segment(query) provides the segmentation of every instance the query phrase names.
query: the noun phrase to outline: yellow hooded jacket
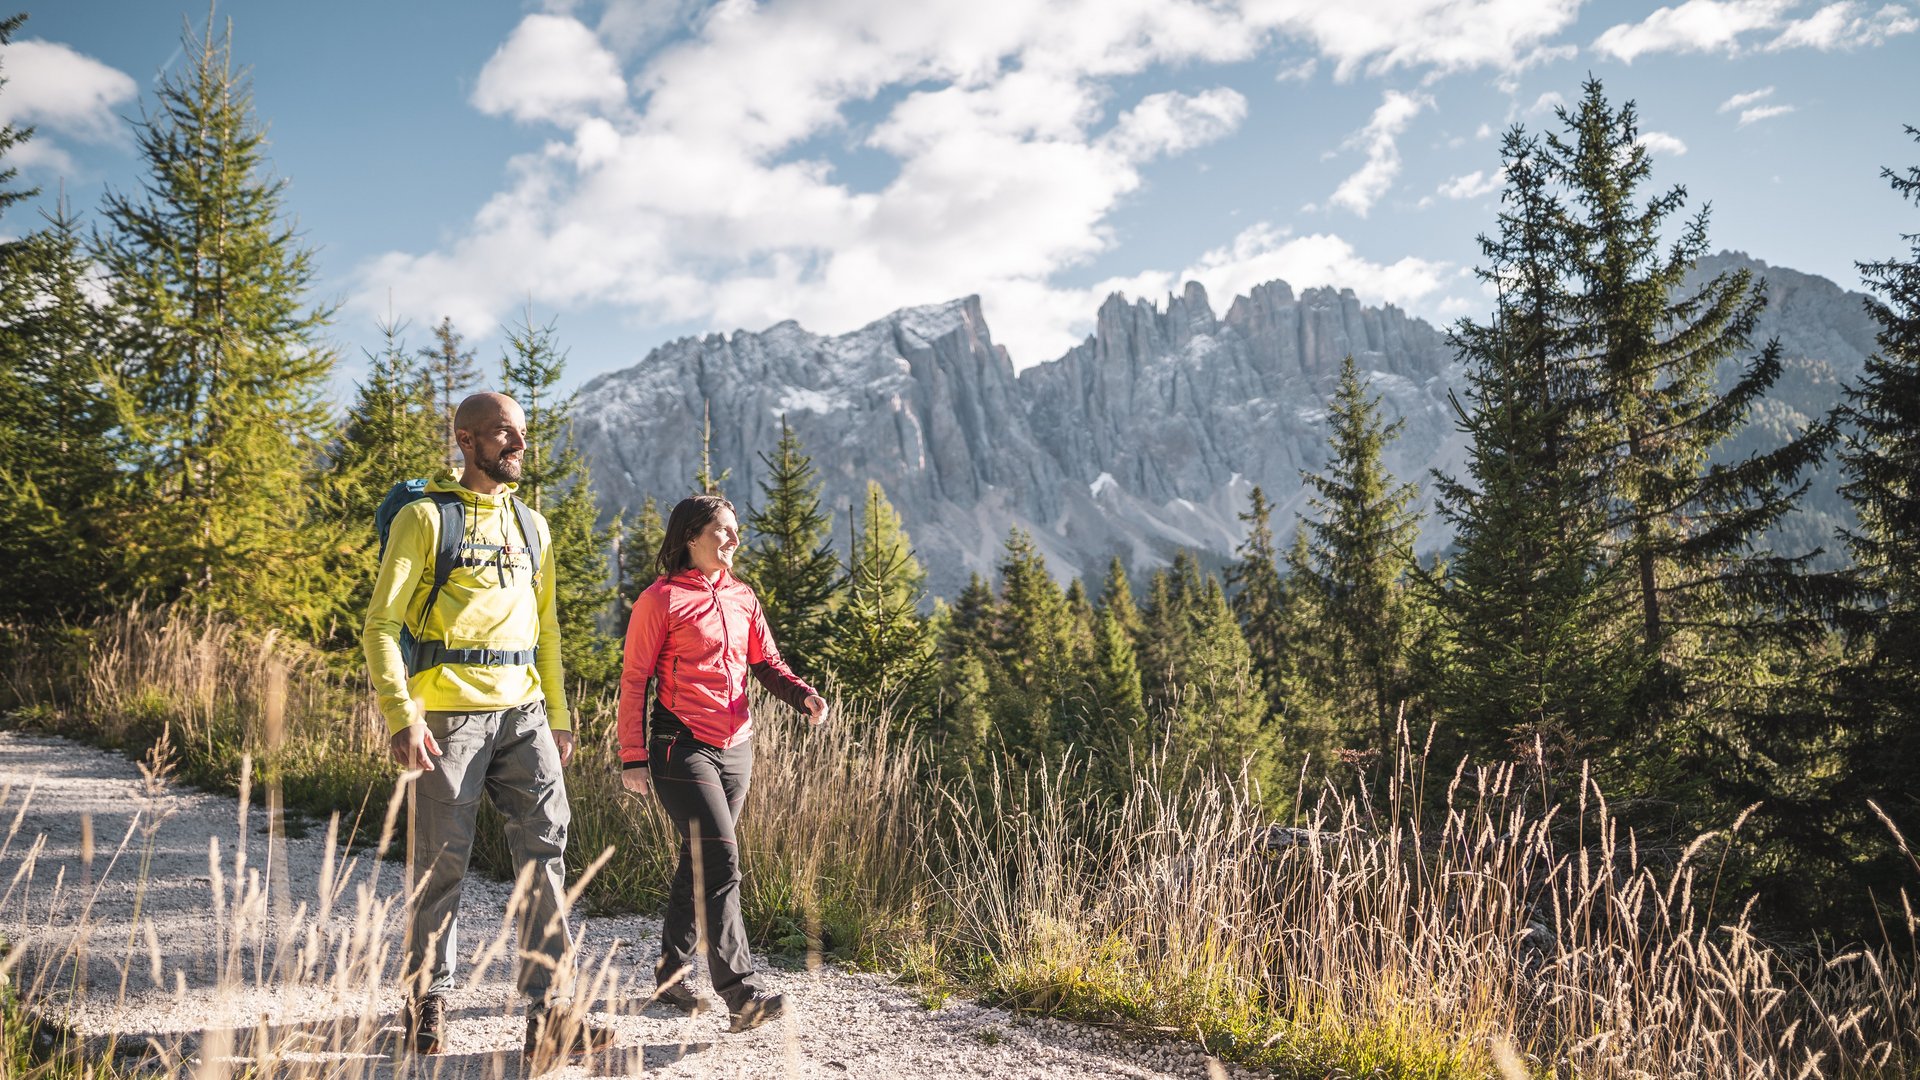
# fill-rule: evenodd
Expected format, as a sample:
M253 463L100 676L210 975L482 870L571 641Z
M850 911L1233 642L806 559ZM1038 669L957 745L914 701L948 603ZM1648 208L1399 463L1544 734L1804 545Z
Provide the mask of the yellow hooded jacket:
M364 625L363 648L379 704L391 732L397 733L413 722L410 700L431 711L497 711L545 697L549 726L556 731L572 729L563 686L560 632L556 614L553 551L545 519L534 513L542 564L536 577L510 501L513 484L492 495L471 491L453 480L432 480L426 491L460 493L465 503L465 532L454 567L431 612L424 610L432 585L440 522L438 507L424 497L402 508L393 520ZM412 628L416 640L439 640L449 649L539 650L532 665L494 666L448 663L408 675L398 640L402 625Z

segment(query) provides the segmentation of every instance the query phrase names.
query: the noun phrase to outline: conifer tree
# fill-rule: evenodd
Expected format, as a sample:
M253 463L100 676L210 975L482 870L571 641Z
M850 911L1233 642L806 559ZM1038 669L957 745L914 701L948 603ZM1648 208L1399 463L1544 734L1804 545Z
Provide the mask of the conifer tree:
M1275 541L1271 523L1272 506L1261 487L1256 485L1250 493L1249 509L1237 517L1247 525L1247 536L1236 549L1240 561L1227 569L1227 580L1233 589L1232 604L1247 639L1253 662L1269 689L1277 688L1281 678L1287 631L1282 619L1282 584L1277 564Z
M1702 703L1735 699L1753 685L1752 661L1771 646L1802 650L1824 631L1813 600L1824 582L1804 569L1813 552L1784 558L1764 549L1762 538L1788 511L1835 435L1831 424L1819 423L1773 449L1734 463L1709 467L1710 455L1742 429L1781 371L1779 344L1770 342L1723 383L1722 366L1744 353L1765 299L1746 271L1724 273L1690 291L1683 279L1709 249L1705 208L1675 229L1669 219L1683 208L1687 192L1679 185L1640 199L1652 172L1632 101L1613 110L1598 80L1589 79L1577 107L1558 113L1568 132L1547 137L1551 168L1566 190L1558 251L1566 267L1566 302L1559 313L1572 329L1569 345L1595 380L1601 408L1592 425L1608 460L1610 553L1629 577L1645 671L1635 696L1632 727L1613 733L1622 746L1645 745L1665 733L1721 758L1727 739L1746 744L1735 756L1779 755L1780 717L1727 729L1699 712ZM1673 723L1723 727L1703 736L1661 729Z
M1847 478L1842 490L1858 514L1859 526L1844 537L1871 602L1860 614L1858 657L1843 674L1848 751L1843 775L1849 796L1846 815L1865 836L1865 876L1884 901L1911 880L1911 864L1862 808L1871 797L1908 839L1920 836L1920 797L1913 779L1920 764L1920 480L1920 314L1920 231L1901 234L1910 247L1906 257L1858 264L1872 292L1866 306L1879 325L1876 353L1869 358L1858 384L1849 388L1842 411L1848 434L1841 456ZM1920 166L1901 173L1884 168L1882 174L1901 197L1920 206ZM1920 141L1920 128L1908 127L1907 134Z
M24 477L29 469L23 427L28 421L31 396L22 383L27 353L25 338L17 328L34 304L21 261L29 245L25 239L0 240L0 468L11 478ZM19 169L10 161L18 148L32 138L34 129L0 122L0 218L14 205L39 195L39 188L14 188ZM4 48L26 17L23 13L0 20L0 48ZM5 94L4 69L0 69L0 96Z
M1348 746L1369 746L1388 759L1395 749L1397 716L1409 693L1408 652L1414 619L1406 583L1419 516L1410 507L1418 492L1412 484L1396 484L1381 462L1386 447L1402 425L1382 420L1379 397L1369 398L1352 357L1347 356L1330 410L1331 457L1324 472L1304 474L1312 518L1302 518L1300 529L1306 538L1306 557L1292 568L1295 588L1307 590L1322 621L1322 636L1311 654L1324 660L1312 674L1316 694L1340 718L1336 731Z
M0 431L0 482L8 490L9 513L0 516L0 547L17 554L0 573L0 616L75 615L98 608L120 582L120 558L112 531L118 482L110 438L117 417L104 392L102 322L83 284L87 272L76 220L63 201L47 218L47 228L0 248L0 366L7 419Z
M910 540L878 481L869 481L861 521L851 538L847 577L827 656L844 696L886 706L892 716L903 720L920 710L932 685L933 642L917 607L924 594L925 572L911 551Z
M1246 639L1217 579L1203 573L1196 558L1183 550L1169 569L1155 574L1145 618L1147 653L1165 673L1156 677L1171 755L1188 767L1235 775L1245 766L1256 780L1270 780L1273 757L1273 734L1267 724L1267 694L1253 665Z
M431 347L423 347L418 354L424 368L424 379L437 408L445 466L458 471L463 461L455 433L455 415L461 400L481 387L481 377L475 351L464 347L464 339L448 316L432 327L435 341Z
M1119 789L1128 781L1130 760L1150 749L1136 643L1140 620L1123 563L1117 556L1110 563L1093 623L1092 644L1089 744L1095 779L1108 789Z
M564 662L568 673L587 682L604 682L618 667L618 653L613 640L599 628L618 594L610 575L611 529L600 527L588 466L571 444L573 394L561 395L557 388L564 376L566 354L555 345L555 324L535 326L529 313L507 333L508 350L502 360L502 389L520 404L527 418L527 439L522 476L516 494L546 517L551 537Z
M693 479L693 494L704 494L724 496L723 486L730 476L731 468L723 469L717 476L712 472L711 453L712 431L710 402L703 400L703 421L700 463Z
M938 760L948 772L969 770L984 764L993 726L991 707L993 680L988 673L988 664L997 663L992 650L992 636L997 614L993 592L985 580L976 571L951 608L938 612L937 646L940 669Z
M285 181L268 178L262 130L255 121L246 76L231 65L231 28L216 39L211 25L204 39L184 36L185 70L158 79L154 111L136 124L136 143L148 173L139 195L109 192L102 206L108 229L96 242L95 259L107 281L120 366L113 381L130 517L125 533L135 584L157 600L187 595L210 607L319 632L351 586L328 572L326 553L339 543L342 523L310 512L309 486L317 471L319 441L329 421L322 396L334 359L319 336L332 311L307 302L314 264L282 212Z
M1455 527L1455 553L1439 590L1430 590L1441 631L1427 665L1438 673L1436 694L1464 745L1453 749L1502 756L1519 744L1564 747L1622 724L1637 682L1636 652L1625 638L1617 576L1608 570L1608 517L1604 508L1605 469L1590 425L1600 405L1590 368L1583 368L1562 315L1565 299L1559 266L1563 209L1553 190L1553 172L1536 139L1516 128L1502 140L1505 183L1496 236L1479 238L1484 264L1475 273L1496 290L1496 310L1488 323L1461 320L1449 338L1467 368L1467 391L1451 400L1468 441L1467 480L1435 473L1438 512Z
M664 524L656 500L648 494L630 523L621 518L618 526L619 546L620 601L618 625L623 633L633 605L641 593L656 579L658 550L664 539Z
M760 455L768 470L768 478L760 483L763 503L751 511L745 524L753 539L742 547L735 570L754 590L785 659L804 675L818 674L831 635L833 611L840 567L831 545L831 514L820 506L821 482L810 458L802 453L799 442L783 415L780 441L773 456Z
M377 570L379 553L373 514L394 483L415 478L435 478L447 475L440 412L424 372L416 365L401 338L402 324L391 317L377 325L383 344L379 351L367 351L367 377L356 387L356 398L329 465L329 485L338 495L348 540L338 555L335 572L352 582L336 631L356 641Z
M995 662L987 673L994 681L992 710L999 739L1012 752L1040 759L1060 750L1065 714L1073 704L1069 682L1071 678L1072 623L1063 593L1048 572L1045 562L1029 535L1015 527L1009 534L1000 568L1000 594L991 640Z

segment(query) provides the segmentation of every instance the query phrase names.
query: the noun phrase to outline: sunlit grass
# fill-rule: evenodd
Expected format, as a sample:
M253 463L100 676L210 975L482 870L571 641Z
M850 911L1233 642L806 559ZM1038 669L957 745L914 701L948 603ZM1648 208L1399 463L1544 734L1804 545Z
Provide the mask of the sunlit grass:
M1295 820L1276 826L1241 779L1195 775L1161 759L1141 762L1121 796L1086 798L1072 762L1043 771L940 778L886 716L849 714L818 730L768 707L756 738L756 771L742 829L748 874L742 905L755 941L798 962L839 957L900 973L932 1008L959 994L1159 1037L1201 1040L1211 1053L1298 1076L1475 1077L1502 1075L1621 1077L1871 1077L1911 1075L1920 1064L1920 961L1910 900L1879 946L1823 955L1785 953L1757 937L1743 899L1714 896L1718 863L1742 822L1657 859L1641 851L1589 780L1554 794L1512 765L1431 769L1410 739L1373 800L1338 785L1308 796ZM136 611L81 635L11 645L4 682L15 720L141 753L165 730L178 778L215 790L255 792L371 845L388 819L395 779L358 666L209 622ZM578 702L580 751L568 775L574 818L570 855L582 905L612 911L658 909L678 844L658 805L620 790L609 699ZM348 978L363 992L392 974L371 930L396 914L366 897L357 949L286 958L267 976L312 982ZM302 1065L249 1036L256 1076L299 1075ZM475 865L510 872L497 828L484 834ZM58 980L20 988L25 1006L58 1002ZM344 1046L385 1018L363 1015L338 1029ZM234 896L233 919L262 902Z

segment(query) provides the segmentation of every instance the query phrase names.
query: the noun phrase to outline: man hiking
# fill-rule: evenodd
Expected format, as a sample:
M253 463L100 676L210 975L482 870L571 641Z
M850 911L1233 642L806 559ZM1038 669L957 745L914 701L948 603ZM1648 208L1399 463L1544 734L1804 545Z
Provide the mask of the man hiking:
M445 993L454 985L456 915L483 791L504 817L506 838L518 873L533 869L519 924L518 988L528 999L526 1057L546 1064L611 1045L612 1031L574 1016L555 996L555 979L570 945L564 912L563 857L571 818L562 771L575 744L563 688L552 548L545 519L514 497L527 444L525 414L514 400L496 392L468 396L456 410L455 428L465 467L458 482L436 479L393 515L364 627L363 648L397 763L415 770L411 857L417 872L403 971L405 1038L414 1053L438 1053L446 1036Z

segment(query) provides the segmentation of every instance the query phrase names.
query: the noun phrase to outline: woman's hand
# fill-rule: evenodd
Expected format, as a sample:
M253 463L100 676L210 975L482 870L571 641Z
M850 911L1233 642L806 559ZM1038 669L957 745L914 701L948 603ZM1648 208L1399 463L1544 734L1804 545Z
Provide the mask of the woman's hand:
M626 768L622 770L622 784L625 790L631 793L642 796L646 795L650 788L650 777L648 768L644 765L636 768Z
M815 694L807 697L803 703L803 708L810 724L817 726L824 722L829 716L829 707L827 702L822 696Z

